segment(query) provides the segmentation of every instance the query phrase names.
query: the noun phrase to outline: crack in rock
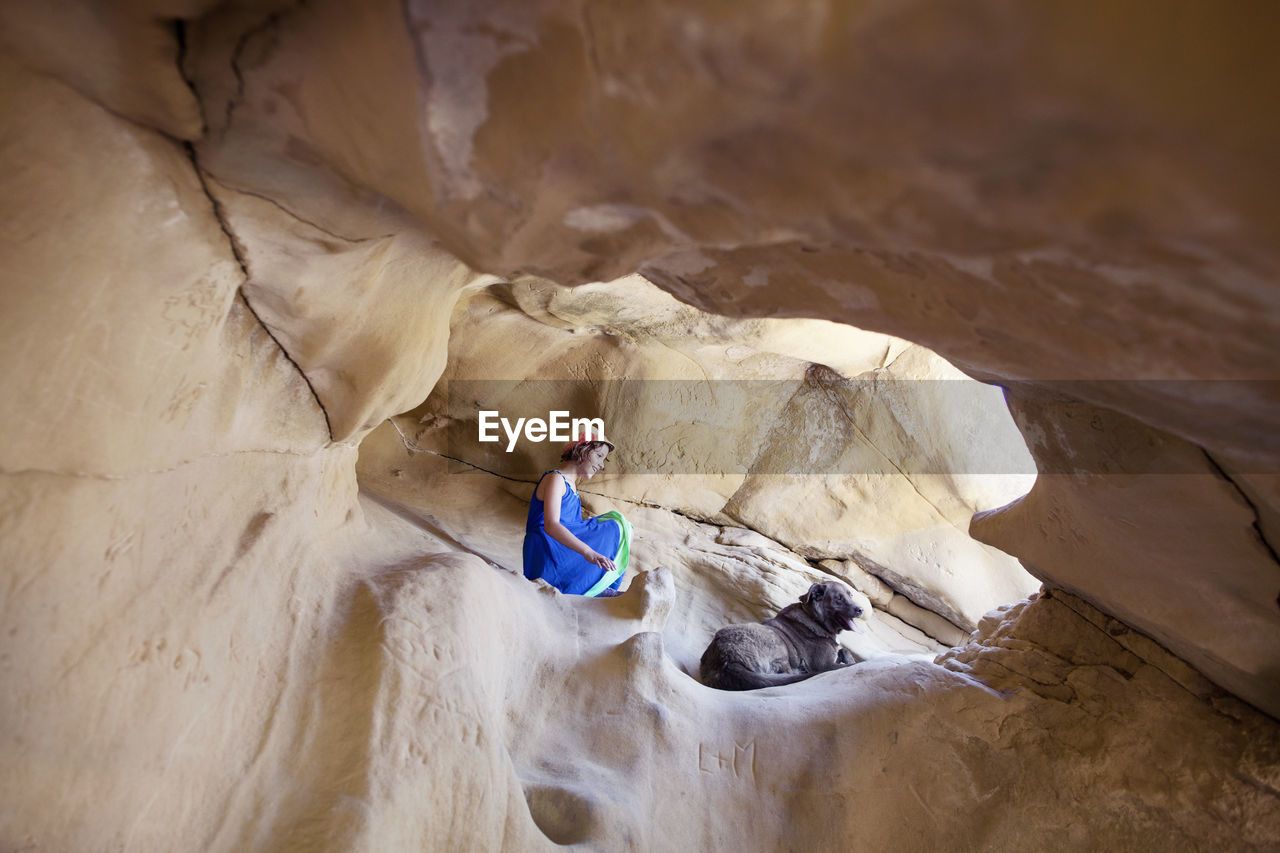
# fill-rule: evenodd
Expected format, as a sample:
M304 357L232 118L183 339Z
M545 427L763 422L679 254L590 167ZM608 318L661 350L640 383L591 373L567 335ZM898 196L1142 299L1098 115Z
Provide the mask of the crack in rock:
M913 490L923 503L930 507L943 521L963 533L967 533L945 515L940 508L923 493L910 475L879 447L861 427L845 399L833 385L850 386L850 381L830 368L814 363L806 372L804 384L822 394L840 413L859 437L900 475Z
M233 256L241 270L244 278L238 290L238 295L246 308L306 384L324 419L326 432L331 443L335 441L330 416L311 380L249 300L244 287L252 279L246 258L248 253L231 227L224 207L211 190L209 184L210 177L201 166L195 145L189 141L182 141L182 146L191 164L202 191L208 200L215 219L226 237ZM179 73L190 89L200 110L204 127L208 128L204 101L194 81L186 72L185 64L187 49L186 22L178 18L174 23L178 47L175 63ZM237 80L237 96L228 106L227 119L229 123L232 106L243 98L244 84L242 73L238 65L239 57L250 37L278 24L280 13L273 13L262 23L246 32L238 41L230 61L231 69Z
M246 30L237 41L232 51L229 64L236 81L236 92L234 97L228 99L224 113L223 135L229 130L234 112L243 101L245 94L245 79L240 63L243 55L251 39L261 34L270 32L272 41L268 49L274 46L278 27L283 13L278 11L270 14L257 25Z
M211 191L205 174L200 165L195 146L184 141L183 146L190 160L201 189L208 200L215 218L228 241L232 254L245 277L237 292L246 308L274 343L282 355L294 368L307 386L324 419L326 431L331 442L335 441L329 414L312 382L298 363L253 306L245 292L244 285L250 282L251 278L245 250L230 226L223 206Z
M507 476L459 458L435 451L422 448L407 438L394 418L386 418L387 422L391 424L398 434L405 448L411 452L427 454L454 461L474 469L511 482L533 484L533 481Z
M239 187L232 186L227 182L210 172L205 172L205 178L222 189L240 195L258 199L270 204L292 219L309 227L320 233L338 240L355 245L365 243L396 238L396 233L391 233L365 237L352 237L334 232L298 214L270 196Z
M1207 450L1200 448L1205 457L1216 474L1230 485L1249 508L1254 516L1252 528L1259 542L1269 555L1273 562L1280 564L1280 554L1266 537L1261 526L1261 513L1257 505L1249 497L1241 487L1225 470ZM1280 595L1276 601L1280 605Z

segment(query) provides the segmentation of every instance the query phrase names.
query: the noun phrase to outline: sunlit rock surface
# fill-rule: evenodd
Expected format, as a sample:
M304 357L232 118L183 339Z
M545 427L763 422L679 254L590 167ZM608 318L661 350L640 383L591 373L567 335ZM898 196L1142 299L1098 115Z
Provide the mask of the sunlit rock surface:
M848 4L477 3L63 3L0 9L0 157L2 173L0 536L0 848L22 850L607 849L1274 849L1280 842L1280 651L1278 302L1274 8L1174 3L1157 14L1100 3ZM929 494L948 525L979 509L973 535L1019 559L1050 591L981 620L972 639L939 657L940 614L922 607L908 628L909 599L855 561L847 520L832 514L832 535L774 522L733 482L656 490L630 510L648 538L629 593L610 602L564 598L510 572L528 483L461 476L396 429L449 371L451 320L531 278L571 285L635 273L711 315L818 318L912 340L977 378L1001 382L1040 474L1030 496L1000 511L957 483ZM844 637L865 662L786 689L737 696L704 689L687 672L717 622L763 617L825 571L843 571L876 608L866 633ZM768 346L761 350L852 377L885 364L873 349L839 355ZM566 299L579 310L554 329L643 326L646 317ZM940 587L935 600L960 621L973 610ZM598 504L635 500L620 475ZM907 550L882 544L890 570Z
M543 281L494 286L469 298L455 311L448 366L436 391L418 408L397 419L395 427L413 450L436 452L493 474L532 483L558 460L561 444L508 438L510 425L494 431L499 441L479 441L479 411L493 411L514 422L520 417L546 419L553 409L602 418L620 449L610 457L609 473L585 488L628 504L656 504L691 516L754 530L813 560L834 559L868 570L967 631L994 606L1024 597L1040 587L1009 555L970 539L966 530L973 513L1001 507L1024 495L1034 481L1034 466L998 390L969 380L933 353L891 337L818 321L725 320L682 305L641 279L556 291ZM521 536L523 517L508 535Z

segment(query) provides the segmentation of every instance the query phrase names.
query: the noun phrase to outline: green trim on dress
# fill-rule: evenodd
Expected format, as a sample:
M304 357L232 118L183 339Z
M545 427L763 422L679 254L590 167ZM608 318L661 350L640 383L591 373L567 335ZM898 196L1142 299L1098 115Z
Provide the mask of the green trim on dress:
M599 581L583 594L587 597L594 597L610 586L620 577L624 574L629 564L629 555L633 529L632 524L616 510L611 510L595 518L612 521L618 525L621 532L617 554L613 558L616 567L614 571L606 572Z

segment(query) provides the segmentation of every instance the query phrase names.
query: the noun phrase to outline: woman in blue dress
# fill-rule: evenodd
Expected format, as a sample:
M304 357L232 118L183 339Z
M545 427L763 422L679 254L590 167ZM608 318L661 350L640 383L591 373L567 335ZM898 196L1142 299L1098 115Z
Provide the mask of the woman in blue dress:
M614 445L602 436L588 436L565 445L559 467L546 472L539 481L530 504L523 547L524 576L532 580L541 578L564 593L594 597L616 596L629 560L631 525L616 510L584 521L577 486L579 480L588 480L601 470Z

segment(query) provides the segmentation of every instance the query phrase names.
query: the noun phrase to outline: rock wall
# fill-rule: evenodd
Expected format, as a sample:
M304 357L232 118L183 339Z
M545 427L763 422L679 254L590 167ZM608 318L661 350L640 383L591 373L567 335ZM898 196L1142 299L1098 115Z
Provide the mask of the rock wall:
M1280 690L1246 637L1280 649L1280 569L1273 544L1280 535L1280 453L1273 426L1280 418L1276 250L1266 238L1280 223L1267 153L1280 141L1280 124L1265 106L1280 73L1261 34L1276 14L1268 7L1240 6L1218 14L1184 2L1160 20L1091 3L1028 9L992 0L960 13L878 2L856 11L831 3L756 11L705 6L555 3L365 4L357 14L337 2L212 14L187 33L189 68L210 129L198 148L205 165L223 181L244 180L307 218L325 179L376 194L405 211L469 267L504 276L534 273L566 284L611 278L637 270L686 302L721 315L818 317L892 334L925 346L976 378L999 381L1028 407L1047 395L1110 410L1139 422L1138 447L1110 446L1111 469L1090 467L1094 435L1064 449L1055 435L1027 437L1045 473L1145 472L1146 444L1182 438L1209 453L1205 492L1223 475L1245 499L1255 520L1234 533L1245 555L1202 600L1176 584L1160 586L1156 615L1130 614L1177 653L1196 659L1200 646L1183 632L1217 637L1213 659L1197 658L1218 679L1273 713L1280 709ZM1071 587L1111 611L1117 560L1103 560ZM1233 514L1233 507L1160 489L1160 516ZM1186 82L1181 86L1161 71L1175 57ZM1171 573L1194 575L1200 563L1179 561ZM1052 582L1052 567L1033 562L1028 568ZM987 543L1017 553L991 530Z
M356 519L353 447L331 444L324 417L306 380L255 315L240 289L243 276L190 158L181 145L113 114L63 83L3 60L5 191L4 375L3 524L4 723L3 846L10 849L156 849L215 845L220 833L236 834L257 799L248 792L280 781L277 737L297 738L312 699L298 696L316 655L307 652L335 607L345 562L333 548Z
M0 847L38 850L537 849L576 842L593 849L723 848L1272 849L1280 838L1278 529L1275 196L1269 157L1278 140L1272 6L1173 4L1157 16L1100 4L785 4L768 8L652 3L130 3L107 8L71 0L0 8L0 161L4 162L0 449L0 671ZM638 271L693 306L730 316L819 317L917 341L978 378L1001 381L1041 474L1027 499L976 520L975 535L1017 557L1051 589L982 621L967 644L932 661L936 642L880 612L859 666L782 691L742 697L703 689L686 672L714 620L763 616L817 569L788 547L646 508L658 560L615 602L567 600L477 558L512 547L456 521L520 503L523 485L445 490L383 422L425 400L445 370L454 304L497 281L533 274L568 285Z

